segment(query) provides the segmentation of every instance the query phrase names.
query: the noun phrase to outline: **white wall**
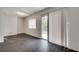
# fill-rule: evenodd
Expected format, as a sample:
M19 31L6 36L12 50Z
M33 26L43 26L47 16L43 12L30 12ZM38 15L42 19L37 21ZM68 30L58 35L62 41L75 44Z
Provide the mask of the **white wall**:
M64 14L66 21L66 35L67 43L67 47L75 50L79 51L79 45L78 47L79 43L79 8L78 7L74 7L72 8L65 8L64 10Z
M15 15L10 13L12 12L9 10L3 9L5 8L0 8L0 25L1 23L0 28L0 33L1 31L0 36L1 36L0 39L1 37L0 42L3 41L4 41L4 36L8 35L12 35L16 34L17 30L16 31L17 25L16 27L17 23L17 20Z
M4 26L4 30L3 28L4 32L3 30L4 33L3 34L4 36L15 35L19 33L24 33L24 20L22 18L18 17L15 10L17 9L15 8L0 8L0 19L3 20L3 25L0 26Z
M10 9L6 8L0 8L0 20L3 20L2 24L3 23L2 27L3 26L4 26L3 31L3 36L12 35L18 34L17 33L17 18L16 14L13 14L13 13Z
M5 36L12 35L18 34L17 33L17 17L15 16L10 15L6 15L6 19L4 20L6 20L5 25ZM5 17L5 16L4 15L4 17Z
M33 16L26 18L25 23L25 33L36 37L41 38L41 17L38 15L33 15ZM32 19L35 18L36 20L36 29L29 29L29 25L28 21L31 19Z
M4 19L1 17L3 17L0 12L0 42L4 42L3 33L4 35Z
M22 33L23 32L23 23L20 22L24 19L19 19L19 18L17 18L16 12L14 11L16 8L15 9L14 8L5 8L5 7L4 8L0 8L0 42L3 42L4 41L4 36L15 35L19 33ZM18 23L18 20L19 20L19 23ZM20 27L20 24L22 27ZM13 9L14 9L14 10ZM19 25L19 26L18 25ZM21 28L22 28L22 29ZM19 29L19 30L18 30Z
M19 34L20 33L24 33L24 21L25 19L18 17L17 18L17 33Z

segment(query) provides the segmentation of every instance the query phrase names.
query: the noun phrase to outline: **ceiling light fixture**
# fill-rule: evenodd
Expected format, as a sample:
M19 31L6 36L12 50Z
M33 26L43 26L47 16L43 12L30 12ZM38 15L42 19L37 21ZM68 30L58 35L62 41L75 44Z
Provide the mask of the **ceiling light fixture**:
M22 12L18 12L20 11L16 12L17 15L21 17L25 17L30 15L29 14Z

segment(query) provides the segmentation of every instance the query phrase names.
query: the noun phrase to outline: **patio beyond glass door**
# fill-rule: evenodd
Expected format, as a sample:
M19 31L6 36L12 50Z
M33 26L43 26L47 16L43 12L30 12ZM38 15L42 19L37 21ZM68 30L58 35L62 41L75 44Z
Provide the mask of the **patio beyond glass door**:
M42 15L42 38L46 39L47 41L48 37L48 15L44 15L43 17Z

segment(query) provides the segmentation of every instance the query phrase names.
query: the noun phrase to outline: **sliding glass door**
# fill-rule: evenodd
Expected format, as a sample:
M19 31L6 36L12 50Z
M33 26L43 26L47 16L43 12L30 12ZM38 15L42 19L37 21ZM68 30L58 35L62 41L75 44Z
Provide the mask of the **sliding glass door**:
M49 40L48 39L48 15L43 15L42 18L42 34L41 34L43 39Z
M61 32L62 28L62 23L61 25L62 21L61 23L62 19L61 17L62 15L62 11L60 10L58 11L57 11L49 13L49 35L50 33L49 38L49 42L54 43L60 45L64 44L63 43L62 34L62 30Z

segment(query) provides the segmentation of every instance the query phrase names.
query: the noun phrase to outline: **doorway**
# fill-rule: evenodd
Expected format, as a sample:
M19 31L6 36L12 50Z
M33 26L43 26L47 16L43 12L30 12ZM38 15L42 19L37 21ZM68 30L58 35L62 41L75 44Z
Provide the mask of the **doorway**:
M42 38L48 40L48 15L46 14L47 15L43 15L42 18Z

